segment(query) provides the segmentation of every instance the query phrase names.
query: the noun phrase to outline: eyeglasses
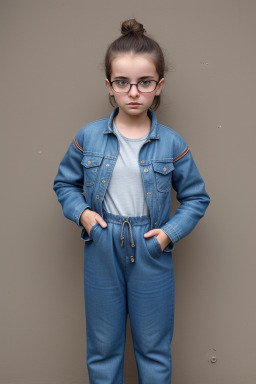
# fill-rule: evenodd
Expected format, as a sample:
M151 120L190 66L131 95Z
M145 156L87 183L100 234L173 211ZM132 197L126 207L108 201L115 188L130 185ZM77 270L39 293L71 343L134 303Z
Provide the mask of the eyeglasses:
M125 80L115 80L110 82L110 84L113 90L118 93L129 93L132 86L132 85L136 85L137 89L140 93L148 93L153 92L156 88L160 80L157 81L153 80L142 80L136 84L132 84L128 82Z

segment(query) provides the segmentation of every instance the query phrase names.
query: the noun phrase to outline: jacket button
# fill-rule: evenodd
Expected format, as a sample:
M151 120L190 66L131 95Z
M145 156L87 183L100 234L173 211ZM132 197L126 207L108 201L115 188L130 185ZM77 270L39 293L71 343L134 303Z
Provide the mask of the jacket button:
M147 195L151 195L151 192L147 192Z
M166 171L168 169L164 167L163 170L164 171Z
M110 164L106 164L106 166L110 166Z
M141 163L145 163L145 160L141 160Z
M131 262L134 262L134 256L130 256Z
M97 199L99 199L99 195L97 193L96 198Z
M91 161L89 159L87 163L90 164L91 164Z
M102 183L105 183L105 180L102 180Z
M144 172L147 173L148 171L147 167L146 169L145 167Z

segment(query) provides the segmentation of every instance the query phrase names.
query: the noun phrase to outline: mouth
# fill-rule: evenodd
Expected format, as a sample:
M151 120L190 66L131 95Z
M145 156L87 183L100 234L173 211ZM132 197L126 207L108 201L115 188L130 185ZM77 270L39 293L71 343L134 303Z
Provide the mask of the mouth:
M127 105L142 105L140 103L136 103L132 102Z

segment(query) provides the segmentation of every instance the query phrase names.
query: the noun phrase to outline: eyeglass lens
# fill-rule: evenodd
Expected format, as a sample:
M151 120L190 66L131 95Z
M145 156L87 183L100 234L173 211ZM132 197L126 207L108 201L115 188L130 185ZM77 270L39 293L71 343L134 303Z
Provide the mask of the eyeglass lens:
M145 80L147 81L142 81L137 84L138 90L141 92L153 92L157 85L157 82L152 80ZM122 80L116 80L118 81L114 81L112 84L113 89L117 92L128 92L130 89L130 83L126 81Z

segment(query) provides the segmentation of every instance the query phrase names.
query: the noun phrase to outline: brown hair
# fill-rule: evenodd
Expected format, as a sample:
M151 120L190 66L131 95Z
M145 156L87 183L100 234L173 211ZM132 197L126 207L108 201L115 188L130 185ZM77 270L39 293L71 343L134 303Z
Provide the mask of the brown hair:
M146 31L141 23L138 22L134 19L130 19L123 22L121 26L121 31L122 35L111 43L108 47L105 56L104 65L106 78L111 82L111 65L112 61L118 54L131 52L137 54L150 54L154 62L157 72L159 76L159 80L164 77L165 72L168 72L168 67L167 67L163 52L158 43L152 38L144 34ZM159 107L160 103L160 95L154 97L153 104L149 107L155 110ZM112 103L115 102L114 96L109 96L110 103L114 108L116 105Z

